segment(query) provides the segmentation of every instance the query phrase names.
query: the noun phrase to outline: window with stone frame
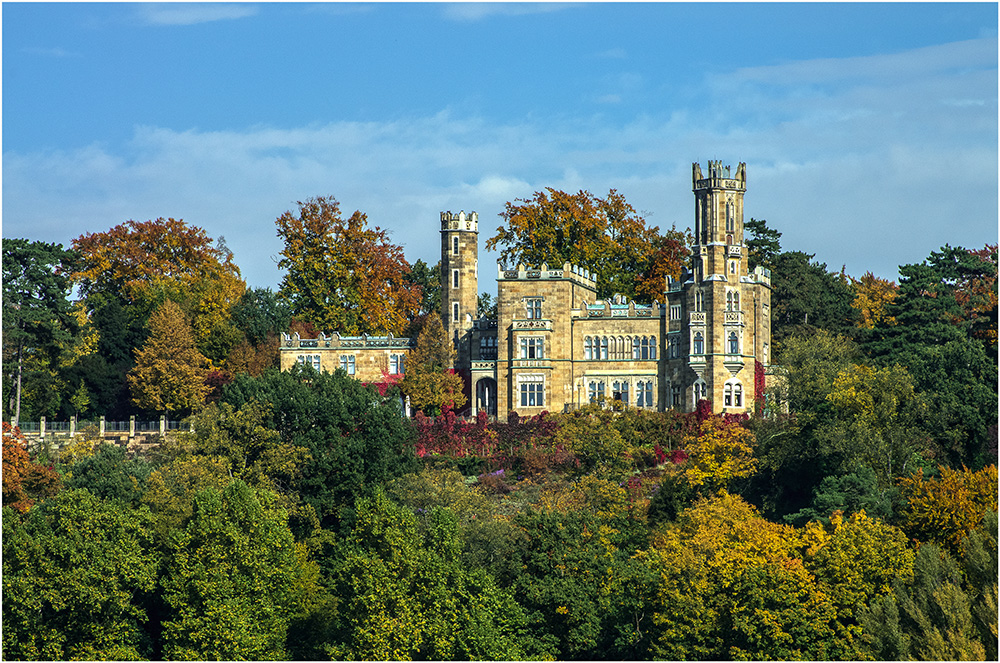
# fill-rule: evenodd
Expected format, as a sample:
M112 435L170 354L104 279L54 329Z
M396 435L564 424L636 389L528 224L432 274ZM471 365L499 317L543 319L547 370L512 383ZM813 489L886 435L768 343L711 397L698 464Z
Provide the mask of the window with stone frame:
M520 385L520 403L521 407L539 407L544 406L544 383L540 382L522 382Z
M588 384L588 398L590 403L602 401L605 396L605 385L603 381L599 380L591 380Z
M653 381L650 379L636 381L636 406L640 408L651 408L655 407L655 403L653 399Z
M740 353L739 335L734 331L729 333L728 338L728 354L735 355L741 354Z
M452 255L459 256L459 239L457 236L453 236L452 241Z
M526 300L526 315L527 319L542 319L542 298L532 298Z
M520 359L540 359L544 358L544 337L522 337L519 339Z
M594 344L593 340L590 336L586 336L584 340L584 360L592 360L594 354L593 352Z
M389 371L390 375L403 375L405 368L404 364L405 362L405 355L401 354L390 354Z
M344 370L349 375L355 375L355 355L340 355L340 368Z
M694 334L692 341L692 355L705 355L704 346L704 335L699 331Z
M321 355L299 355L297 359L297 363L311 367L319 373L321 366Z
M612 384L612 399L621 402L625 405L628 405L629 401L629 380L615 380Z

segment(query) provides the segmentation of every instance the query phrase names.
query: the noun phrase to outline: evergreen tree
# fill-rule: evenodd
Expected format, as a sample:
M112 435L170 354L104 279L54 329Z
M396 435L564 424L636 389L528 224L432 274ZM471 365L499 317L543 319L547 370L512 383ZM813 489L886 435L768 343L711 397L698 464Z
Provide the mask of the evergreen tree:
M427 318L417 340L417 345L407 358L407 365L405 375L401 385L403 392L410 398L413 408L432 416L436 415L447 409L458 410L466 403L467 399L463 392L464 384L461 378L450 370L455 361L456 351L437 313L431 313Z

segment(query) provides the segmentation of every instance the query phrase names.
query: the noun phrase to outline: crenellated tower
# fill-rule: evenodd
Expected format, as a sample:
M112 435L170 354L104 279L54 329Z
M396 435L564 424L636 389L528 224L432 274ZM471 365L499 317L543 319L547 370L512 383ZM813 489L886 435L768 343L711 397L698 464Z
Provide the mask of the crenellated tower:
M455 343L458 355L456 368L465 369L470 357L468 336L477 317L478 289L478 214L474 211L466 214L463 210L456 214L441 211L441 318L446 330Z
M697 162L692 165L692 185L695 201L695 238L690 265L681 282L668 283L668 303L671 309L668 343L675 348L668 361L668 405L689 410L701 399L711 400L715 411L743 412L751 407L755 398L755 366L757 361L767 365L770 340L770 275L762 267L750 273L744 241L744 196L746 192L746 164L741 162L735 171L718 161L709 161L705 173Z

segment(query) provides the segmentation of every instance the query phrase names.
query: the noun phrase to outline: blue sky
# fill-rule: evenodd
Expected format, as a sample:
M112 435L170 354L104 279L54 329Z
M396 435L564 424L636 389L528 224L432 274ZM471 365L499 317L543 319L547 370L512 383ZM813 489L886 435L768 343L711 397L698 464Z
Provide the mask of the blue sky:
M2 3L3 236L69 243L82 233L105 230L128 219L180 218L226 240L250 286L278 287L276 217L311 196L334 195L347 213L359 208L404 247L408 259L438 260L440 211L477 210L481 247L496 228L504 203L548 187L603 195L615 187L655 226L692 226L691 162L748 162L747 213L782 231L783 248L813 253L831 268L895 278L897 265L920 261L945 243L976 248L998 240L997 3L794 3L256 4ZM495 255L480 251L480 290L494 291Z

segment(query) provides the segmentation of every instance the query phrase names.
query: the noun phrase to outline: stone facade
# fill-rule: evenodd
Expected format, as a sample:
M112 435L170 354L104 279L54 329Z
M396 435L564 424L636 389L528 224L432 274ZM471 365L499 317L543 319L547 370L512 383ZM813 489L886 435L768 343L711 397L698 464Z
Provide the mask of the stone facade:
M711 401L715 412L746 412L755 400L755 364L768 365L770 340L770 272L761 268L749 272L743 234L743 200L746 189L746 165L741 163L733 176L730 167L711 161L704 176L698 163L693 165L692 182L695 199L695 239L690 266L678 280L665 283L666 305L643 306L619 297L597 300L597 285L588 271L573 265L498 267L497 286L498 320L477 319L478 214L441 213L442 319L459 352L455 367L466 381L470 412L482 410L504 419L511 411L523 415L569 410L595 399L622 400L631 406L661 410L672 408L691 411L702 397ZM322 371L343 368L363 381L378 381L405 368L405 356L416 340L390 337L341 337L336 333L313 340L284 335L280 363L283 370L298 362L311 363Z

